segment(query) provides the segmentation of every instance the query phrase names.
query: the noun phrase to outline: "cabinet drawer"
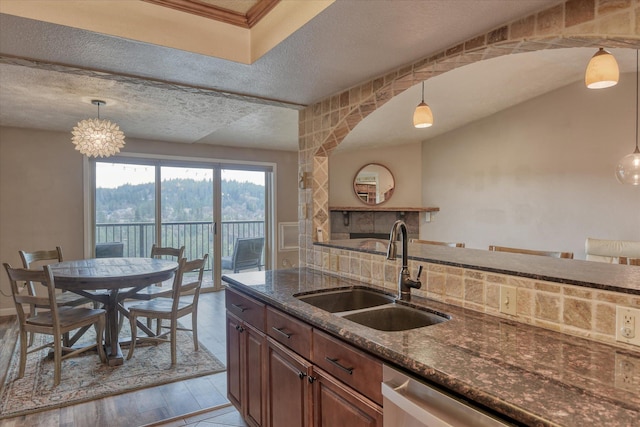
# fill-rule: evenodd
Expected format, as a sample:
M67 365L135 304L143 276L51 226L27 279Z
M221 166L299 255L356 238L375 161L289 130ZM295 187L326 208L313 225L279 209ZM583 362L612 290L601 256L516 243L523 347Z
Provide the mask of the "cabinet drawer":
M229 288L226 288L225 293L225 302L227 310L243 321L251 325L263 333L265 328L265 305L251 298Z
M311 358L311 347L312 327L290 316L270 307L267 307L266 324L266 333L275 340L283 344L301 356L307 359Z
M380 405L382 404L381 384L382 380L382 365L380 361L324 333L313 329L312 359L313 363L334 376Z

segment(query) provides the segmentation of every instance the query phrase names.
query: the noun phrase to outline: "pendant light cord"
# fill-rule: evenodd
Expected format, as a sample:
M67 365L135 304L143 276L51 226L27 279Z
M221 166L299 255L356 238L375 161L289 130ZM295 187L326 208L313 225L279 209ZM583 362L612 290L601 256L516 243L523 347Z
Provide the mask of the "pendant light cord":
M422 103L424 103L424 81L422 81Z
M638 49L636 49L636 151L633 152L636 153L640 153L640 151L638 148L638 93L640 84L638 83L640 80L640 63L638 59Z

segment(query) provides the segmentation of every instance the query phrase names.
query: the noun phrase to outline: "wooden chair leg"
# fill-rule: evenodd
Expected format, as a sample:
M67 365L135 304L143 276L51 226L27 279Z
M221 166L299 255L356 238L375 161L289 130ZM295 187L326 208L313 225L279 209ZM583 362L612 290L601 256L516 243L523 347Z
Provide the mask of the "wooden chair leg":
M131 359L132 356L135 348L137 337L137 318L135 314L130 312L129 316L131 331L131 341L129 349L127 356L127 360Z
M171 364L175 366L177 359L177 321L176 317L171 319L170 331L171 353Z
M62 346L61 337L56 335L54 338L54 386L59 386L61 379L61 372Z
M97 349L100 359L103 363L107 363L107 359L104 347L103 340L104 333L105 327L105 318L101 317L97 324L97 330L96 335L97 341Z
M192 332L194 343L194 348L197 352L199 348L199 344L197 330L197 310L194 306L194 309L192 313Z
M20 362L19 373L18 378L23 378L25 370L27 354L27 333L20 330Z

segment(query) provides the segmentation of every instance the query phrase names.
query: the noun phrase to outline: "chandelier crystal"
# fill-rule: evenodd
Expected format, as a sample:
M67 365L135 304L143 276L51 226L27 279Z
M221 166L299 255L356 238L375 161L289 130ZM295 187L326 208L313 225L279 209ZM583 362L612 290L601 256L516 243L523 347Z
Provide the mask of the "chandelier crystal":
M98 118L82 120L72 129L72 142L80 153L89 157L108 157L118 153L125 146L124 134L120 129L118 125L110 121L99 118L99 109L100 105L105 105L105 101L93 100L91 103L98 106Z

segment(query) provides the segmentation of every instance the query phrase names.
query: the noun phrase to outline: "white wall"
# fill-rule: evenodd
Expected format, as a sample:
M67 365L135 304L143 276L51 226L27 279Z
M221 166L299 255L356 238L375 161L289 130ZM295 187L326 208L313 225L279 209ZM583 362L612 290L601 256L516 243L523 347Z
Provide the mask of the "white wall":
M422 204L441 207L432 222L421 226L421 237L425 239L465 242L467 247L485 249L491 244L537 249L573 251L575 258L584 259L584 243L586 237L640 241L640 187L622 185L615 180L614 171L619 159L633 151L635 143L635 74L624 74L616 87L596 91L587 89L579 82L536 98L423 143L422 166Z

